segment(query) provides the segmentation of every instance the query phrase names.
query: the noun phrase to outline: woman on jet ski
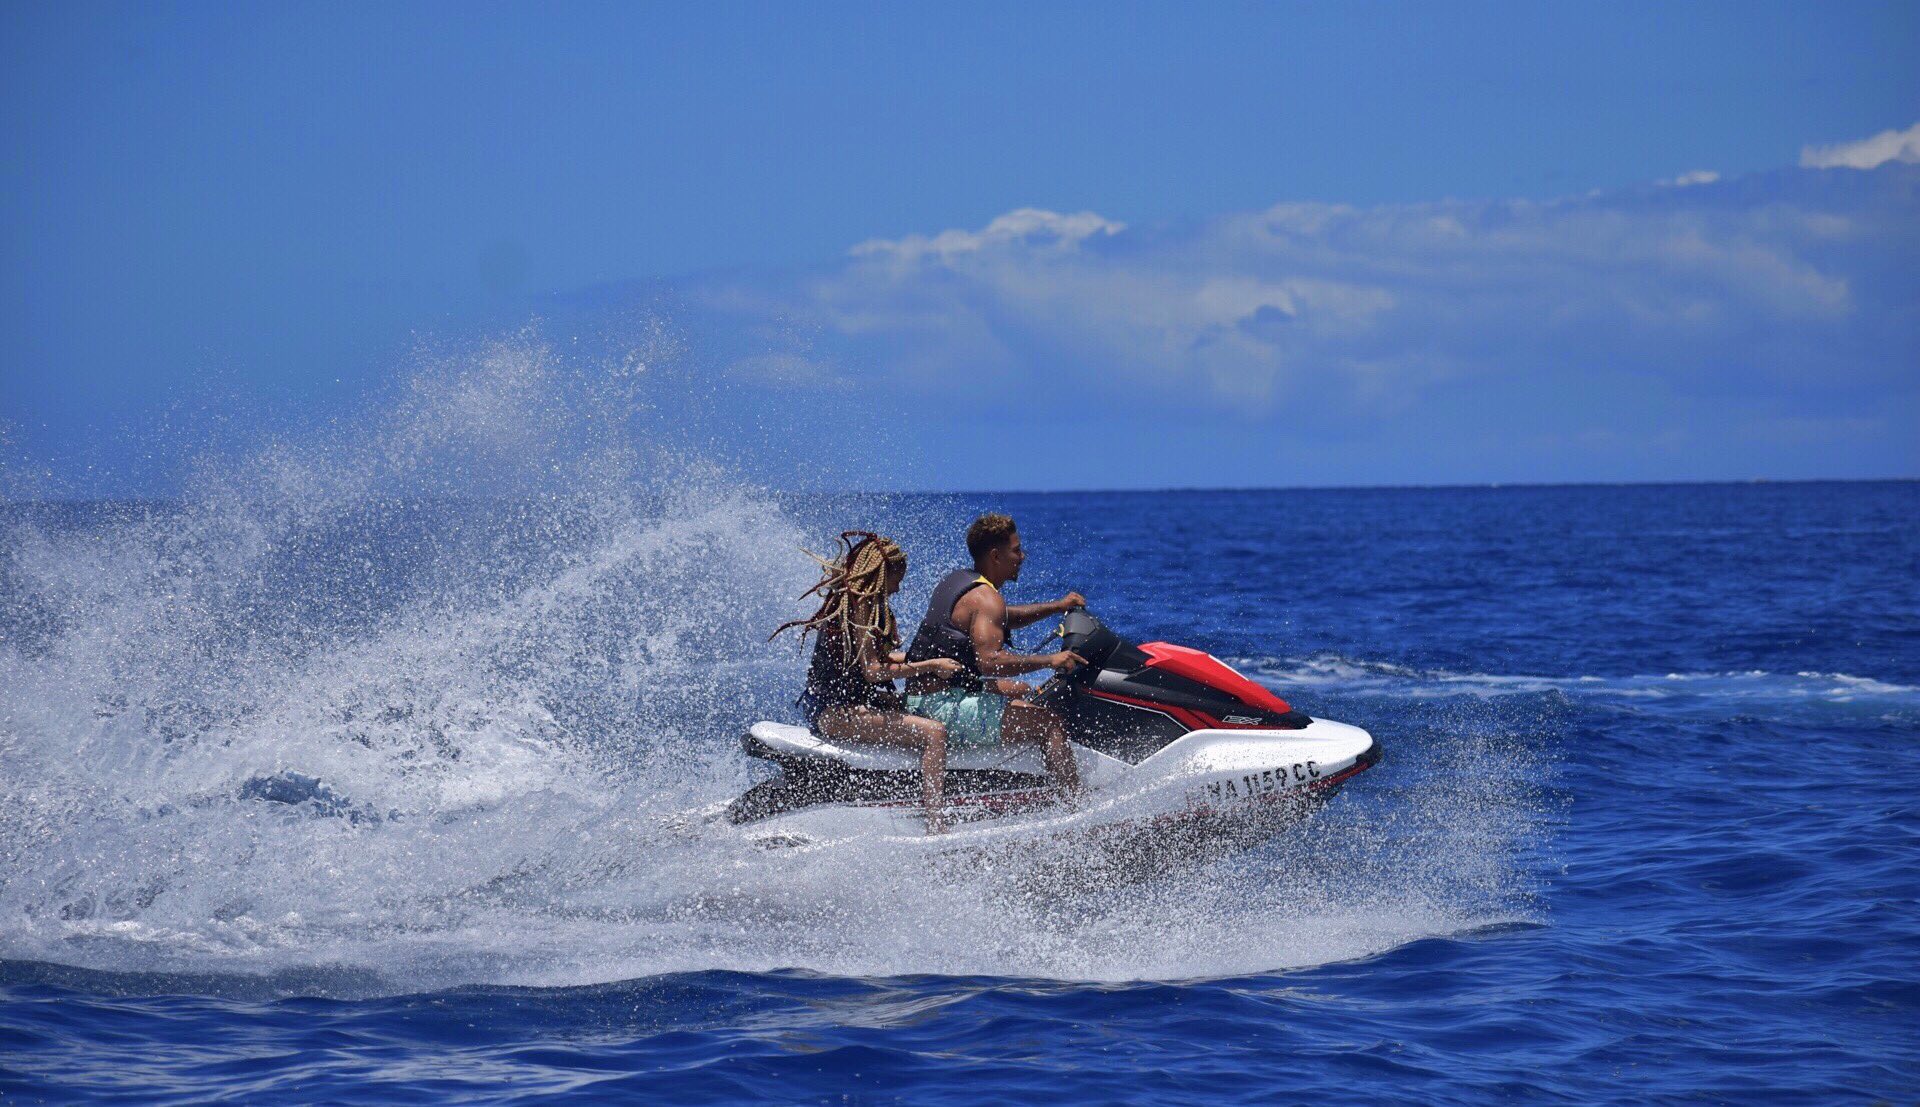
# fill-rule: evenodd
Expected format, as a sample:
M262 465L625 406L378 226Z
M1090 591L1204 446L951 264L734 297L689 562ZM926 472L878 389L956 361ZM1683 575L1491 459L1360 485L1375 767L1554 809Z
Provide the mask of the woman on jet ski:
M961 663L944 657L909 663L900 649L897 622L889 601L904 581L907 558L899 544L871 532L849 531L840 536L841 556L832 561L813 555L823 568L823 579L801 596L821 595L823 603L813 616L781 625L770 638L792 627L817 635L800 703L811 729L823 736L914 748L922 750L922 795L929 832L942 832L947 729L940 722L906 713L904 699L893 686L894 679L915 676L957 677L963 670Z

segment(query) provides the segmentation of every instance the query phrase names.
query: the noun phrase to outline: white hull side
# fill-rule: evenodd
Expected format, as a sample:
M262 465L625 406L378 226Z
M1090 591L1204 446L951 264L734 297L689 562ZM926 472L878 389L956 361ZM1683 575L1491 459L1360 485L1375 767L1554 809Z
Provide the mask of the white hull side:
M1056 802L1043 790L949 797L947 835L927 836L922 807L914 799L825 803L757 820L738 829L751 840L771 846L815 846L851 839L920 843L943 849L959 845L984 846L1030 838L1145 831L1176 824L1212 824L1228 832L1251 825L1285 823L1277 815L1310 807L1310 797L1324 796L1372 760L1376 744L1364 729L1318 718L1305 728L1290 730L1205 730L1188 733L1135 766L1078 746L1074 747L1088 791L1073 807ZM835 757L857 767L883 771L917 770L917 755L905 750L837 747L795 727L764 723L754 726L753 735L791 755L849 751L861 759ZM1038 751L995 749L949 759L953 768L997 768L1041 775Z

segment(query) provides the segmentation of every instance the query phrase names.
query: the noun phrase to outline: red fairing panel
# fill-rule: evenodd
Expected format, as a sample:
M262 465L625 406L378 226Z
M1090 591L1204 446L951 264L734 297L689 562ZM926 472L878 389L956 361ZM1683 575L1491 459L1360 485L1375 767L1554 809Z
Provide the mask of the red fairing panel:
M1194 680L1231 695L1242 702L1264 710L1281 713L1291 711L1290 706L1270 691L1246 678L1205 652L1164 642L1140 644L1139 649L1150 657L1146 667L1161 669Z

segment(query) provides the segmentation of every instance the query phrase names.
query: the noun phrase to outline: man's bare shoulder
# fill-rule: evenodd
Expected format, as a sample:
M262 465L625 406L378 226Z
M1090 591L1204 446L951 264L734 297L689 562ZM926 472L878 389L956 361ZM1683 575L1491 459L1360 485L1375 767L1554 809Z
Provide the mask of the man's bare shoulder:
M969 589L956 603L954 610L956 623L981 616L997 620L1006 610L1005 600L997 590L990 585L983 585Z

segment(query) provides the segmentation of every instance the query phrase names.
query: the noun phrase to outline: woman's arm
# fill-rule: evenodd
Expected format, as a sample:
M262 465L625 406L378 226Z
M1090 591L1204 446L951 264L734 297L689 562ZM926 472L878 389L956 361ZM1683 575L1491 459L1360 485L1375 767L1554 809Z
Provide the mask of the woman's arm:
M860 659L863 676L871 684L886 683L896 679L929 674L948 676L955 675L963 669L959 663L945 658L935 658L919 662L906 662L904 653L894 652L884 655L880 654L873 636L869 634L863 638Z

